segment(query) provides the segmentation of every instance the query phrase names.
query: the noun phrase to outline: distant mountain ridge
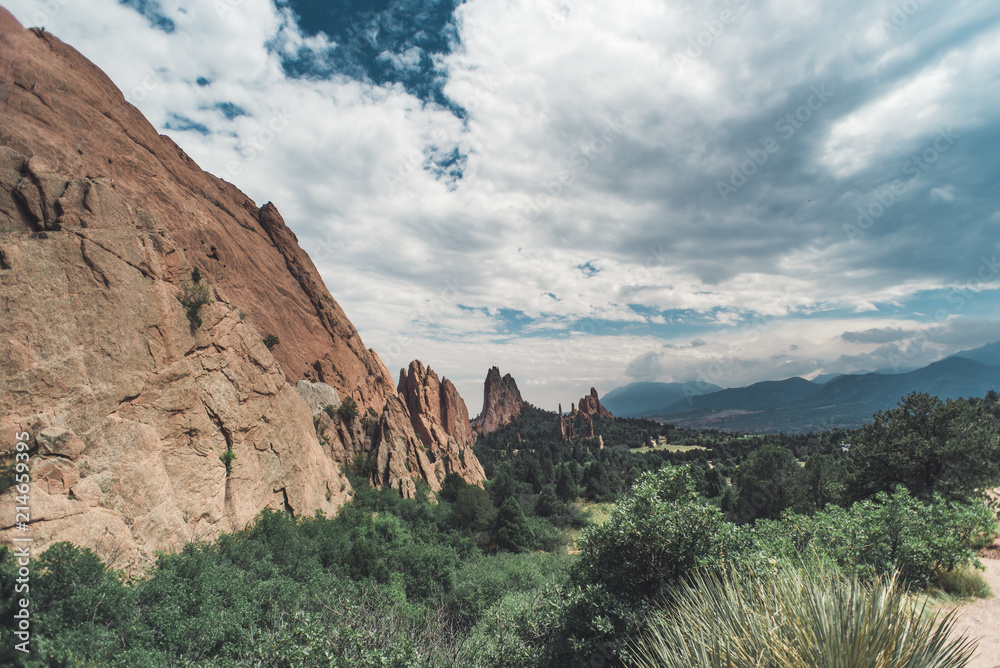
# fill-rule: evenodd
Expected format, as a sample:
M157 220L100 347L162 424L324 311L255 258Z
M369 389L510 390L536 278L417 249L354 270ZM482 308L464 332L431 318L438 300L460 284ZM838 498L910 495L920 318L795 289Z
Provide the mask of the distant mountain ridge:
M691 396L696 396L724 389L719 386L708 383L647 382L643 381L616 388L605 394L602 399L603 405L615 415L621 417L634 417L644 415Z
M965 351L959 351L950 357L960 357L973 360L977 362L991 366L1000 366L1000 340L977 348Z
M981 397L991 390L1000 390L1000 341L971 350L963 351L921 368L894 373L883 370L851 374L829 374L810 381L797 377L776 381L763 381L746 387L722 389L698 395L690 395L694 384L635 383L610 391L604 400L618 415L649 416L678 426L762 432L823 430L836 427L855 428L870 420L873 413L895 406L900 398L911 392L923 392L943 398ZM665 389L654 390L654 386L667 386L674 390L688 388L688 394L658 408L649 408L651 397L671 396Z

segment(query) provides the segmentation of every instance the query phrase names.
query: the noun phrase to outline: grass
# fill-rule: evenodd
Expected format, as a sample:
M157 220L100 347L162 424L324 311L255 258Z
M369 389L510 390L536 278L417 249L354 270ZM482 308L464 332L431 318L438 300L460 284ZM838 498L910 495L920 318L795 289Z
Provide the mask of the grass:
M681 588L673 604L652 616L643 635L632 644L637 666L644 668L692 667L735 668L766 666L772 668L952 668L966 665L974 650L974 642L964 638L952 638L953 620L951 613L944 616L906 594L893 577L865 584L817 564L799 569L786 565L716 575L697 575Z
M585 512L590 522L595 525L602 525L607 522L616 505L616 502L608 502L598 503L586 501L580 501L579 505ZM567 547L568 551L572 554L578 554L578 542L582 534L582 529L574 529L566 529Z
M963 568L941 573L937 579L937 589L949 596L965 599L976 598L990 598L993 594L992 589L979 572L972 565Z
M633 452L642 453L654 451L681 452L685 452L693 450L709 450L705 447L696 445L667 444L664 437L658 437L657 442L653 447L645 447L634 449Z
M596 525L603 525L609 518L616 505L615 502L594 503L590 502L583 502L581 505L586 512L591 522Z

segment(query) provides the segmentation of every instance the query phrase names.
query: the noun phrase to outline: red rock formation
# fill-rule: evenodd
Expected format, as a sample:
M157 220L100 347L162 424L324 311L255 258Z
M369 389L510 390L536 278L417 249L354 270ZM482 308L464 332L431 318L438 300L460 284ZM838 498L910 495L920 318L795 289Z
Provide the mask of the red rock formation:
M335 512L352 492L338 465L359 454L372 460L371 480L413 495L415 477L438 481L439 460L450 455L423 444L414 432L413 420L386 367L362 341L273 205L258 206L232 185L202 171L173 141L157 132L99 69L48 32L25 29L0 7L0 289L5 299L5 316L0 321L0 431L27 431L39 445L38 475L32 489L32 527L37 549L62 539L121 556L116 568L138 563L193 538L207 539L244 526L264 507L284 508L296 513ZM362 415L318 440L310 409L290 384L305 378L321 381L358 402ZM197 266L210 301L200 308L201 326L191 326L181 302ZM458 454L473 482L481 482L481 469L467 446ZM270 351L261 341L269 333L281 341ZM234 453L229 475L219 456ZM449 413L440 426L461 421ZM14 507L7 493L0 501Z
M481 484L486 479L483 469L470 450L476 439L471 426L466 405L452 382L446 378L439 380L435 372L418 361L412 361L409 366L408 373L400 372L398 391L408 409L413 429L424 445L432 454L432 463L439 463L435 477L438 487L448 473L457 472L470 484ZM436 484L430 483L433 490Z
M499 368L494 366L489 371L485 382L483 410L473 423L473 429L480 434L490 433L509 423L520 415L524 404L515 381L511 375L507 374L501 378Z
M579 407L573 414L574 418L577 413L590 416L595 415L604 418L614 418L613 414L604 407L600 403L596 389L592 387L589 394L580 399L579 403Z

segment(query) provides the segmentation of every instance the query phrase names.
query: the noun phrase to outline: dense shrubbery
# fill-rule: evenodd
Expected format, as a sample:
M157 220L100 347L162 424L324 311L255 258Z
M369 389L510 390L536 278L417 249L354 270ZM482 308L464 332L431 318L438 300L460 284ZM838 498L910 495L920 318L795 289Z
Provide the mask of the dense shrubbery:
M317 517L294 519L284 513L265 511L251 528L207 544L190 544L177 554L163 554L146 576L125 584L120 575L107 569L92 552L63 543L51 547L36 561L31 592L34 611L32 645L36 652L27 665L79 665L89 662L120 666L192 665L343 666L443 666L476 664L477 656L495 655L520 644L522 654L539 641L508 625L510 616L552 615L550 598L541 594L565 586L569 559L565 554L483 555L470 536L456 528L452 504L401 499L395 491L376 491L357 482L357 499L335 518ZM13 564L6 558L2 585L9 583ZM6 604L12 595L7 586L0 586Z

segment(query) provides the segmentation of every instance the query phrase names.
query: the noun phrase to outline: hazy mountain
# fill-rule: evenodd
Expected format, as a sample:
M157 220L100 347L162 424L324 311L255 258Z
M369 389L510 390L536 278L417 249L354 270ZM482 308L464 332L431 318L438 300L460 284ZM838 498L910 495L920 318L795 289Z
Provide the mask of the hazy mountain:
M961 351L950 357L959 357L973 360L983 364L994 366L1000 366L1000 340L971 350Z
M893 406L903 396L913 391L924 392L944 398L954 398L975 396L980 397L990 390L1000 388L1000 367L986 365L963 357L950 357L917 370L893 375L873 373L860 376L846 375L825 385L815 395L792 402L789 406L825 406L833 404L845 407L855 407L866 412L871 412Z
M835 427L856 428L870 420L874 412L894 407L900 398L913 391L924 392L943 398L981 397L991 390L1000 390L1000 366L987 365L964 357L950 357L920 369L898 374L871 373L860 375L843 375L824 384L819 384L799 378L759 383L747 387L724 390L674 403L657 414L657 418L681 426L766 432L823 430Z
M685 383L646 382L635 382L614 389L602 396L602 404L616 416L627 417L644 415L684 399L688 396L695 396L721 390L719 386L708 383L695 382Z
M832 373L828 374L821 374L810 380L816 384L821 385L825 384L845 374L841 373Z
M778 381L764 381L742 388L730 388L699 396L688 397L665 408L666 413L681 412L695 410L738 410L759 411L783 405L800 398L820 392L823 387L799 377L795 377Z

